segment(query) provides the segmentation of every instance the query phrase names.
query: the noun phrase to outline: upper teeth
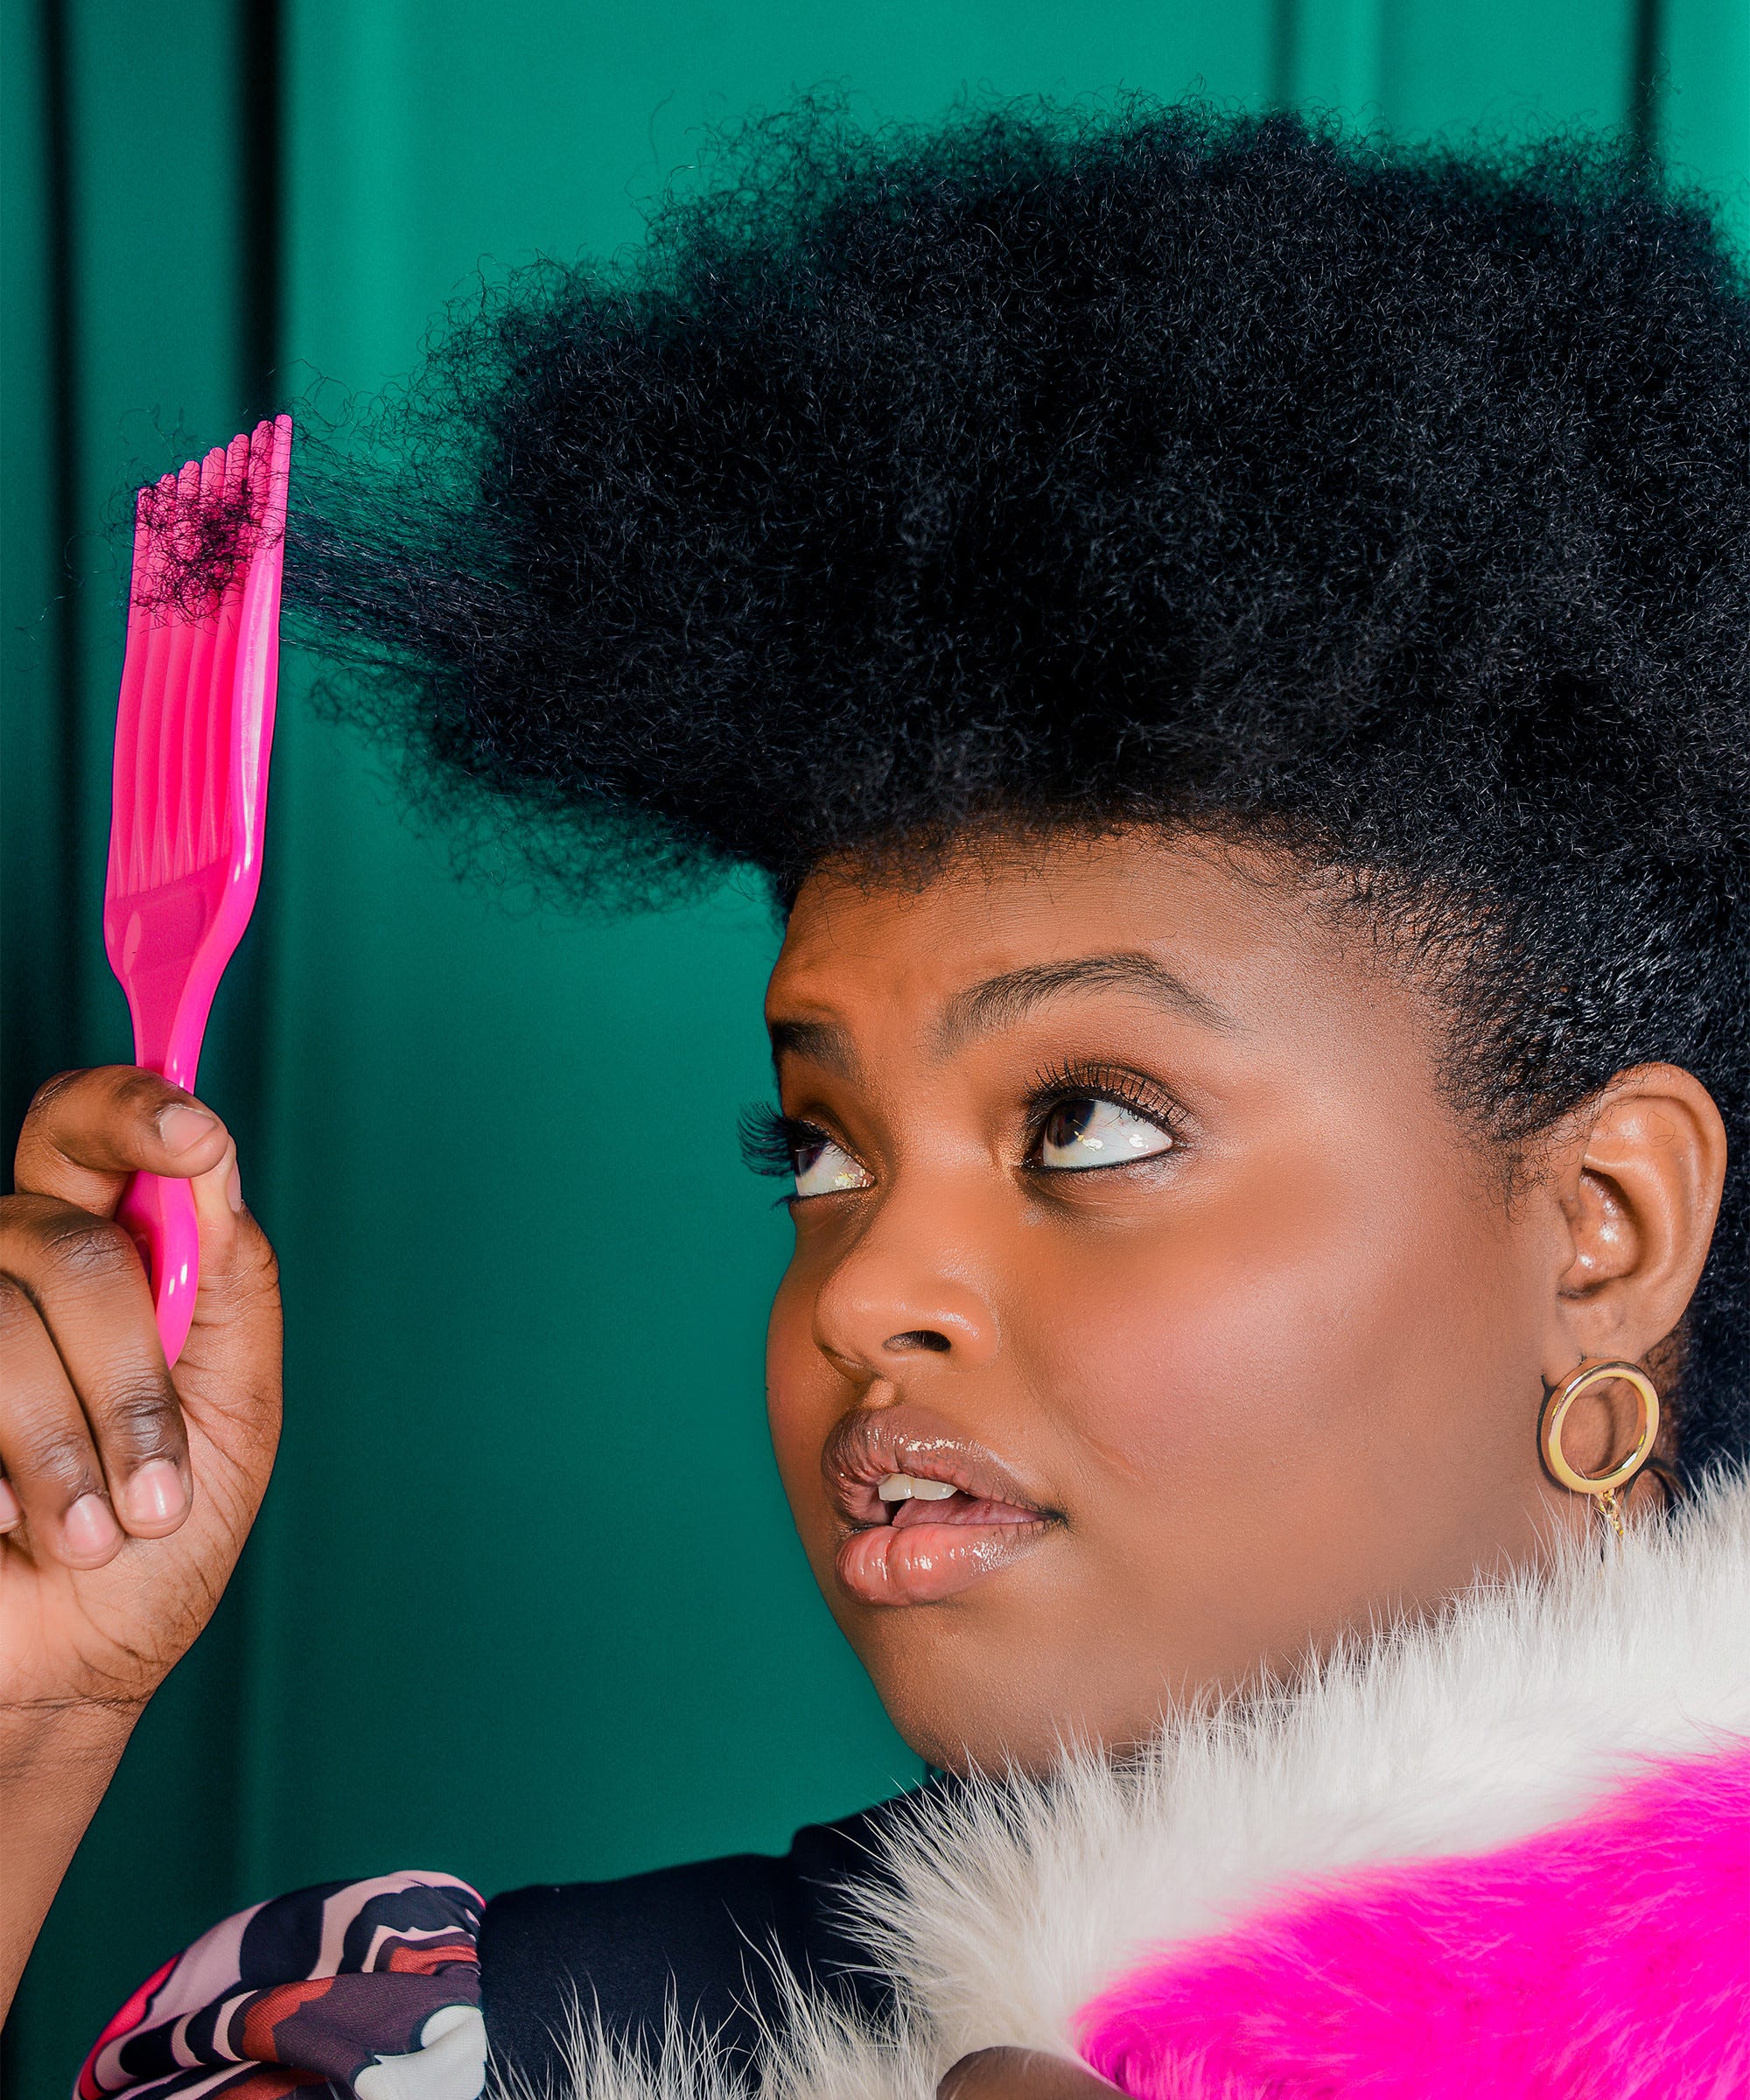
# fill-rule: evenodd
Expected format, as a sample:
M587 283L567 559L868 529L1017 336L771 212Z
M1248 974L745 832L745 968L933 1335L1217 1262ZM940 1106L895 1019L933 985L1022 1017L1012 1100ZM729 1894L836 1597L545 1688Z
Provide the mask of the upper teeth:
M947 1500L957 1492L952 1483L937 1480L914 1477L902 1473L893 1473L882 1479L877 1489L879 1499L885 1502L897 1502L910 1499L930 1501Z

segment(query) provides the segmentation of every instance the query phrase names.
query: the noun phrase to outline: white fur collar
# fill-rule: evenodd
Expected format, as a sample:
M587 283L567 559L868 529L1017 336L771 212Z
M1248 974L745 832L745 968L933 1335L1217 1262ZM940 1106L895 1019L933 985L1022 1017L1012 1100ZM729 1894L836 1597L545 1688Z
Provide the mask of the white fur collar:
M1643 1761L1704 1754L1732 1736L1750 1736L1750 1480L1720 1486L1670 1526L1638 1531L1619 1552L1575 1549L1550 1576L1479 1588L1433 1624L1396 1629L1340 1655L1281 1699L1174 1723L1142 1762L1119 1769L1089 1756L1072 1757L1050 1784L948 1790L887 1846L892 1888L862 1883L848 1900L859 1936L878 1948L900 1991L903 2015L891 2034L869 2033L818 2001L797 1999L763 2080L767 2100L929 2100L941 2072L968 2050L1003 2042L1070 2053L1073 2014L1145 1953L1234 1925L1274 1889L1389 1860L1486 1852L1581 1814ZM580 2032L574 2092L585 2100L721 2100L736 2089L704 2038L675 2033L657 2064L640 2066Z

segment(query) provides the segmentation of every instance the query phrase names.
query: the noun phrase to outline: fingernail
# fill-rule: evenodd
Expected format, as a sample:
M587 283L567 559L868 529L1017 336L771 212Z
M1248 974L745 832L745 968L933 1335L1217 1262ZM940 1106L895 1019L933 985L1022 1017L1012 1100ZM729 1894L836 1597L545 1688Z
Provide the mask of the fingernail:
M193 1147L215 1124L217 1119L205 1110L177 1103L164 1110L158 1120L161 1139L172 1152L182 1152Z
M22 1508L9 1482L0 1478L0 1530L10 1530L22 1520Z
M226 1185L226 1195L230 1208L236 1214L241 1214L243 1208L243 1200L238 1167L234 1160Z
M186 1502L182 1477L175 1466L167 1460L158 1460L142 1466L125 1484L122 1498L125 1515L131 1526L154 1527L180 1516Z
M93 1492L80 1497L66 1512L62 1526L65 1542L73 1553L82 1558L98 1556L112 1549L119 1536L114 1517L104 1498Z

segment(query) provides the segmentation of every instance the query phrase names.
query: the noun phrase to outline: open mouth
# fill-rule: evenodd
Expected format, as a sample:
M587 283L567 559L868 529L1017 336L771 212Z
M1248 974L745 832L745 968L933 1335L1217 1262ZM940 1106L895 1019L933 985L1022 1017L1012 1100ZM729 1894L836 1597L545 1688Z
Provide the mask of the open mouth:
M942 1601L1010 1563L1048 1536L1061 1521L998 1459L914 1405L903 1403L880 1410L856 1410L837 1426L822 1455L822 1467L834 1503L849 1526L835 1562L841 1586L860 1602L889 1606Z
M969 1494L948 1480L894 1472L877 1484L876 1494L887 1511L886 1521L895 1530L927 1524L977 1525L1031 1523L1042 1521L1041 1511L989 1496Z

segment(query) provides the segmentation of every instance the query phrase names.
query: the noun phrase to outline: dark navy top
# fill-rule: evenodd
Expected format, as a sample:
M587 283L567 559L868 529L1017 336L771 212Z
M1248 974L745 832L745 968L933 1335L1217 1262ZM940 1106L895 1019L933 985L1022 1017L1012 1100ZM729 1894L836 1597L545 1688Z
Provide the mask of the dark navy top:
M503 1894L486 1903L480 1936L482 2003L494 2062L522 2073L537 2089L563 2068L554 2037L564 2034L574 1995L596 2003L608 2033L654 2046L671 1998L684 2025L712 2033L737 2068L745 2068L755 2046L760 2011L775 2015L774 1957L814 1989L831 1991L878 2016L889 2005L889 1988L868 1950L849 1934L839 1913L845 1884L872 1873L872 1847L884 1823L906 1810L905 1796L840 1822L802 1829L784 1856L737 1855L610 1881L536 1886Z

